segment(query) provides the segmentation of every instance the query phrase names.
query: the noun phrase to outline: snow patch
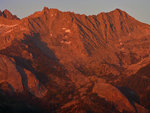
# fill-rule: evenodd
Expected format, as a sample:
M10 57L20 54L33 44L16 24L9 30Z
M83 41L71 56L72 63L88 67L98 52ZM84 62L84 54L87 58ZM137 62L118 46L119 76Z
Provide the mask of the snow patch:
M70 43L71 45L71 41L61 41L61 43L69 45Z
M52 37L53 36L51 32L50 36Z
M71 31L71 30L66 28L62 28L63 31L64 29L66 33L70 33Z
M65 42L65 44L69 44L67 45L71 44L71 41L67 41L69 42Z
M72 31L70 29L66 29L65 31L66 33L70 33Z
M62 28L62 30L66 30L66 28Z
M28 31L28 29L23 27L21 27L20 30L23 31Z

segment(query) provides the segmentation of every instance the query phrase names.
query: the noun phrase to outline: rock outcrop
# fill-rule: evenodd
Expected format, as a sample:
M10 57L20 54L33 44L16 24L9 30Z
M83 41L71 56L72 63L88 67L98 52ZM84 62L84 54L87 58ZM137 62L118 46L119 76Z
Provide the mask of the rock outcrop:
M16 15L12 15L12 14L9 10L5 9L2 13L2 11L0 11L0 17L5 17L3 18L14 20L18 20L19 19Z

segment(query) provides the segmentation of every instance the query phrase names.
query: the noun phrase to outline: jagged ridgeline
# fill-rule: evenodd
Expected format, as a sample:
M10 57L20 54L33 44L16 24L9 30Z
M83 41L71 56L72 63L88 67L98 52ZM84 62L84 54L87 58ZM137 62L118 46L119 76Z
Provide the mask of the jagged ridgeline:
M8 10L0 11L0 112L16 113L14 112L28 113L32 112L39 113L108 113L149 113L150 107L150 76L149 72L150 58L149 54L150 52L150 26L146 24L139 22L124 11L117 9L110 12L87 16L73 13L74 12L62 12L56 9L50 9L46 7L41 11L37 12L27 17L20 19L16 16L10 13Z

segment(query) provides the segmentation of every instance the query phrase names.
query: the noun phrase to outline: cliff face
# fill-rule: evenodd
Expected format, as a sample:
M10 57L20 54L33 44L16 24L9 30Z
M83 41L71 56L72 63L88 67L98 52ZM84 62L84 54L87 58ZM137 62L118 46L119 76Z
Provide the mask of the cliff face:
M21 100L26 104L31 106L35 109L25 108L35 112L40 107L42 111L51 112L76 112L74 111L83 112L104 112L114 111L114 113L121 112L136 112L147 113L150 105L148 102L149 96L149 82L150 78L148 71L150 47L150 26L138 21L123 11L119 9L106 13L101 13L97 15L93 15L89 16L77 14L70 12L62 12L56 9L49 9L45 7L42 11L33 14L20 20L15 16L14 16L7 10L0 12L0 71L0 90L7 93L10 97L15 95L15 99L17 94L29 99ZM17 99L12 101L18 105ZM8 106L11 106L11 101L8 101ZM103 106L99 109L98 105ZM140 91L141 87L144 92ZM2 102L1 106L5 107ZM33 99L33 103L29 101ZM38 105L37 101L41 101Z

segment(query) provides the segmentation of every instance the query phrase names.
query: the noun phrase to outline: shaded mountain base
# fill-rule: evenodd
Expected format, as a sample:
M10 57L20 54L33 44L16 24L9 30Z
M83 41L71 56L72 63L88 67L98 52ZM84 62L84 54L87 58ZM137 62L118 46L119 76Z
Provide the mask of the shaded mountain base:
M0 107L0 112L3 113L57 113L55 112L60 113L120 113L111 102L108 102L104 99L99 97L95 94L91 94L89 95L85 98L83 100L79 100L78 103L72 105L66 108L61 109L54 106L57 106L55 105L48 105L52 107L47 108L43 105L42 104L43 102L36 98L34 98L30 95L32 97L26 96L22 95L24 94L11 95L5 94L1 92L0 93L0 102L1 100ZM125 111L124 111L121 113L130 113ZM44 104L48 104L48 102Z
M26 95L24 94L16 94L18 95L14 94L10 95L5 93L1 91L0 92L0 113L42 113L44 110L39 106L40 100L34 97L33 98L31 94L29 99L29 96L24 96ZM27 94L29 95L29 93Z

